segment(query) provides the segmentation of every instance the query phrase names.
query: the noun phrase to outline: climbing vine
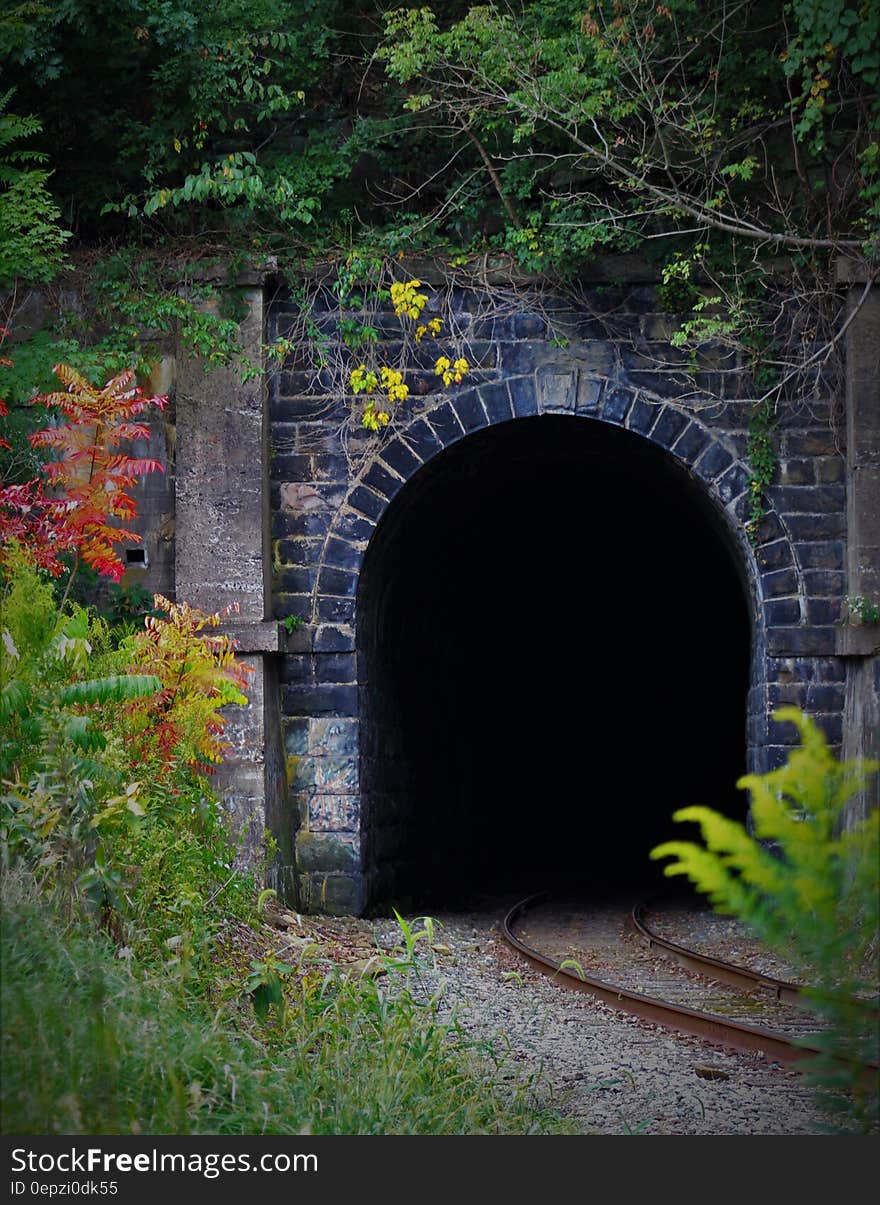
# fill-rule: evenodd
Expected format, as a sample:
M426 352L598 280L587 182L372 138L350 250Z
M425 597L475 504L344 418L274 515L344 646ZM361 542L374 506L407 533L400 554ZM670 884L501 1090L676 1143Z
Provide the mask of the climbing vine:
M766 400L754 406L749 422L747 453L749 469L749 494L750 508L745 530L753 544L757 543L760 525L765 517L764 494L774 478L778 463L773 437L776 426L775 410L771 401Z

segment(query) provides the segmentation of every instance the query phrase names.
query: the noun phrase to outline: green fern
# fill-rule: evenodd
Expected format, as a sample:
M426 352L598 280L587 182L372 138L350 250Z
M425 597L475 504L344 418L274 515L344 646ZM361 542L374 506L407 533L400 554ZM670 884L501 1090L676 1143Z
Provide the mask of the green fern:
M871 1086L845 1060L876 1059L876 1014L852 1001L878 997L878 924L880 912L880 809L846 829L845 805L866 786L879 763L837 761L820 729L795 708L783 708L774 713L775 720L796 725L803 744L791 753L786 765L764 775L746 775L736 784L751 791L752 836L737 823L706 807L688 807L675 812L673 820L699 824L703 842L667 841L651 851L651 858L674 858L664 871L667 876L686 875L720 912L736 915L770 946L798 965L804 979L810 981L813 1006L830 1022L823 1041L826 1055L812 1066L814 1078L821 1086L845 1088L849 1109L863 1122L876 1098L876 1080Z

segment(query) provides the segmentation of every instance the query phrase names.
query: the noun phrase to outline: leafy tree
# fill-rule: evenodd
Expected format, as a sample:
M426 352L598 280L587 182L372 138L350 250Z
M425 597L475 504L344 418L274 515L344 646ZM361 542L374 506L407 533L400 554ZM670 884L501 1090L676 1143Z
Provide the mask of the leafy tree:
M22 140L30 140L41 131L41 124L35 116L22 117L6 111L15 89L10 89L0 95L0 288L8 287L17 279L27 283L45 283L53 277L63 258L64 245L70 234L59 226L60 212L47 187L51 172L43 165L48 157L39 151L14 145Z

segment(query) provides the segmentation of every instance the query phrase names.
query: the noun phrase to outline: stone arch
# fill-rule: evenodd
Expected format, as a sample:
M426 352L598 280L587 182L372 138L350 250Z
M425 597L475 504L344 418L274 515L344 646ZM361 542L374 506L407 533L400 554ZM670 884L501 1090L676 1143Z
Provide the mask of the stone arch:
M461 391L413 418L386 441L352 481L325 539L312 598L312 622L319 625L333 615L332 598L355 599L358 574L370 538L386 509L406 483L439 453L477 430L542 413L568 414L622 427L664 449L699 483L724 525L735 548L753 610L752 620L756 639L765 626L800 623L807 615L804 580L787 527L771 504L767 506L756 546L751 545L744 528L750 508L748 468L728 439L703 423L683 406L648 399L638 390L604 383L594 401L584 406L575 396L567 406L554 399L543 405L532 374Z
M352 483L327 532L313 595L312 621L316 629L315 647L332 647L334 621L358 623L357 600L361 567L371 540L393 500L435 457L478 431L542 414L556 414L619 427L667 452L697 484L723 530L749 606L752 650L748 705L748 768L763 769L763 751L767 741L767 690L765 628L779 616L778 595L797 593L797 615L803 614L803 586L789 536L776 514L769 512L762 528L762 547L772 547L772 554L763 565L745 533L744 522L748 512L748 471L737 455L737 449L683 408L646 399L636 390L603 385L585 404L575 395L570 406L558 391L544 390L543 402L540 378L525 376L462 391L416 416L387 440ZM359 810L358 843L362 873L367 855L370 819ZM368 901L372 893L367 865L367 881L361 883L361 901ZM356 709L360 715L363 699L363 684L358 676L360 695ZM359 762L365 757L362 731Z

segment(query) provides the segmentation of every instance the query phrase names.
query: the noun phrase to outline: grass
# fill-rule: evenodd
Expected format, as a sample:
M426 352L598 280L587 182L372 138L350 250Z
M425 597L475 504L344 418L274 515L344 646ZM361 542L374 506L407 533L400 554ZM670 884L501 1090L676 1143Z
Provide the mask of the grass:
M5 875L2 902L2 1132L22 1134L342 1134L541 1133L561 1131L560 1119L544 1108L536 1082L510 1076L510 1070L460 1034L452 1017L408 987L406 968L390 968L393 991L363 977L307 974L290 986L283 1010L273 1009L264 1023L242 1007L243 989L230 1006L210 1011L205 983L194 985L132 965L109 939L86 921L62 922L21 873Z

